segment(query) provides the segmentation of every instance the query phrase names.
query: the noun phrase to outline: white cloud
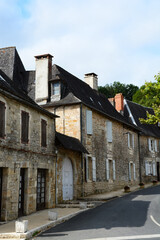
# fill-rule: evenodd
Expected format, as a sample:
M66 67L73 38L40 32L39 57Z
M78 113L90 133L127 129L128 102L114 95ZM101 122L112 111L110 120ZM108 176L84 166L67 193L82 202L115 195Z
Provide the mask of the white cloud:
M0 0L0 22L1 34L0 43L1 47L9 45L16 45L18 50L27 69L34 69L34 56L39 54L48 53L55 55L54 62L82 79L85 72L96 72L99 76L99 81L100 85L117 81L136 84L140 86L147 80L152 80L154 75L160 70L160 53L159 49L160 29L160 19L159 12L160 2L157 0L140 0L120 0L83 0L79 1L67 0L69 1L61 0L57 1L49 0L20 0ZM25 10L28 14L23 17Z

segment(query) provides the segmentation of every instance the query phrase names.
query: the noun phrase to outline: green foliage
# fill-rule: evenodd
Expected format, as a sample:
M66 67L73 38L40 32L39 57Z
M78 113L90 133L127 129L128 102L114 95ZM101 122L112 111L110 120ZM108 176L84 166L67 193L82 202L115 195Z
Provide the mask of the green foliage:
M154 76L155 80L155 82L146 82L145 85L142 86L133 97L133 101L138 103L147 107L152 107L154 111L155 115L149 114L147 111L147 119L140 119L141 123L151 124L155 124L159 122L160 122L160 73L157 73L159 74Z
M129 100L132 100L132 97L136 92L139 88L136 86L132 84L123 84L119 82L113 82L115 83L108 85L110 84L107 84L103 87L101 86L98 88L99 92L103 93L107 98L112 98L118 93L122 93L125 98Z

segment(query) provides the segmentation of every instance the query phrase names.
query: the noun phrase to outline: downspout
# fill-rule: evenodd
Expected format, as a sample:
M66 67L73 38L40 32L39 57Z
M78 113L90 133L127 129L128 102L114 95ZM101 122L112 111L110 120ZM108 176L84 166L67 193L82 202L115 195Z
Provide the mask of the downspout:
M139 178L140 184L142 181L142 177L141 164L141 159L140 146L140 133L138 133L138 146L139 160Z
M81 153L81 178L82 192L82 198L84 195L84 175L83 177L84 173L84 166L83 157L83 153ZM81 138L81 142L83 145L83 126L82 119L83 121L82 112L82 104L81 102L80 109L80 124Z

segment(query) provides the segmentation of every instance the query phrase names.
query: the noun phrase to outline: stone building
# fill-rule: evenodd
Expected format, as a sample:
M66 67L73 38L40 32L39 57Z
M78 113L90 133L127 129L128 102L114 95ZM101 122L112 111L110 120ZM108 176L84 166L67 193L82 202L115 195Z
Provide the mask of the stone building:
M47 208L51 208L55 206L55 136L55 115L43 109L38 105L21 90L13 80L10 80L4 72L0 69L0 221L6 221L11 220L21 216L29 214L41 209Z
M50 54L36 56L36 65L35 77L34 79L32 70L32 74L33 79L30 78L30 86L35 89L35 100L40 106L60 117L56 119L56 130L61 133L78 139L84 146L88 153L82 153L81 156L81 165L80 165L82 173L82 195L88 195L94 193L110 191L123 187L127 184L137 184L139 181L139 162L138 139L138 135L139 129L131 123L127 121L124 117L115 110L106 97L99 93L97 90L98 79L96 74L92 73L85 75L85 82L79 79L55 64L52 67L52 57ZM33 83L35 80L35 87Z
M139 118L144 118L144 120L147 116L147 112L151 113L149 114L154 114L154 112L152 108L148 108L132 102L127 100L124 100L124 115L129 118L130 121L141 129L139 143L140 141L140 167L141 171L142 181L147 182L149 182L153 180L160 180L160 147L159 149L160 143L160 129L158 125L159 124L153 125L141 124Z
M140 181L146 182L150 182L154 180L160 180L160 129L158 125L159 124L153 125L141 124L139 118L143 118L146 119L148 111L150 114L154 114L154 112L152 108L148 108L127 100L122 97L124 96L120 93L121 94L116 94L115 98L111 99L110 100L115 107L117 111L121 112L129 121L140 129L139 140L139 144L140 166Z
M74 199L81 196L81 184L82 180L81 161L81 157L82 153L88 153L79 140L72 137L66 136L57 132L56 135L56 147L55 144L55 122L51 123L47 118L54 118L54 115L41 108L32 100L27 95L31 95L34 100L35 92L35 71L26 71L15 47L10 47L6 48L0 49L0 67L6 75L5 78L9 78L13 81L8 80L11 85L12 89L15 94L19 93L19 95L24 97L26 101L33 105L33 109L36 109L37 113L30 110L26 111L29 112L29 120L31 122L26 130L29 134L33 134L32 144L30 145L31 142L24 144L21 143L19 147L25 149L20 151L35 152L36 155L23 157L23 165L18 157L19 149L15 154L15 160L10 159L10 164L13 163L18 164L14 166L23 166L20 168L29 168L30 177L33 181L29 183L31 189L34 188L34 200L36 200L36 185L35 181L37 177L37 166L38 168L46 169L45 172L39 171L40 176L47 176L47 180L45 184L43 183L39 186L43 185L50 197L49 199L50 203L46 202L44 206L36 207L35 202L31 201L32 206L28 207L25 202L25 208L22 214L27 214L39 209L46 207L54 206L57 203L63 200L67 200ZM43 79L44 75L48 75L49 68L44 69L42 63L42 68L40 67L42 74L42 81L39 86L44 95L48 91L43 84ZM17 119L17 124L14 124L15 119L10 119L10 126L12 123L12 129L13 133L21 130L19 125L21 121ZM15 117L19 113L19 109L14 100L12 107L12 111ZM46 140L42 139L44 147L40 147L39 142L39 137L41 137L41 125L44 125L42 130ZM12 144L17 145L17 140L14 135L12 138ZM35 171L30 169L33 164ZM16 170L15 177L17 176L19 170ZM41 112L47 116L43 118ZM8 120L9 115L7 113L6 119ZM40 122L38 116L43 119ZM17 216L15 211L14 219ZM43 132L47 128L47 133ZM15 179L11 179L14 184ZM28 170L21 170L24 172L28 171ZM53 56L49 55L49 59ZM23 110L23 106L19 108ZM47 172L49 169L49 176ZM51 187L48 187L50 183ZM47 201L47 195L45 195ZM1 81L3 81L1 76Z

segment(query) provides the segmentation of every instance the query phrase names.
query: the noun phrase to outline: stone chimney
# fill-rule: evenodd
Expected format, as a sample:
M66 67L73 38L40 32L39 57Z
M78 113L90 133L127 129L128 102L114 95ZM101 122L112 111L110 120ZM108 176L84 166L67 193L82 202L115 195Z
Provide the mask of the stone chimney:
M36 70L35 93L35 101L39 104L46 104L49 97L49 81L52 77L52 58L53 56L49 54L45 54L43 55L35 56L36 62Z
M119 94L116 94L114 98L115 104L115 108L118 112L122 113L124 109L124 101L123 94L121 93L117 93Z
M87 84L92 88L96 90L98 90L98 80L97 76L99 76L94 73L88 73L86 74L85 75L84 79Z

